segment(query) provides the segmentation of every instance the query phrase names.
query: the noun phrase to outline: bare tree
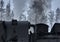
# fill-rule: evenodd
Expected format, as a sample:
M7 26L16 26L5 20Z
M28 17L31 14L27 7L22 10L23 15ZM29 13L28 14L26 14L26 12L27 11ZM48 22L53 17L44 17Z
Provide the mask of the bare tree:
M4 11L3 6L4 8L4 1L2 0L0 2L0 11L1 15L0 13L1 17L1 22L2 20L3 15L2 15Z
M56 11L56 22L60 23L60 8L57 8Z
M19 20L22 21L26 21L26 17L23 13L21 14L20 15Z
M8 22L11 18L10 13L11 13L10 4L10 0L9 1L9 2L6 7L6 19Z

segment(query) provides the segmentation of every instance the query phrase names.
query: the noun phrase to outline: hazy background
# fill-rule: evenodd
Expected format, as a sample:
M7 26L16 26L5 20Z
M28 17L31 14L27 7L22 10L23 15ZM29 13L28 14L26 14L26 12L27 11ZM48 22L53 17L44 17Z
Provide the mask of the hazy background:
M15 13L14 17L15 19L19 19L18 16L19 18L19 14L21 14L23 8L24 8L26 1L29 1L27 0L12 0L10 1L11 3L11 9L14 10L14 15ZM60 0L52 0L52 8L51 9L55 11L57 7L60 7ZM5 2L5 7L9 1L9 0L4 0Z
M57 10L55 9L60 8L60 0L52 0L52 10Z

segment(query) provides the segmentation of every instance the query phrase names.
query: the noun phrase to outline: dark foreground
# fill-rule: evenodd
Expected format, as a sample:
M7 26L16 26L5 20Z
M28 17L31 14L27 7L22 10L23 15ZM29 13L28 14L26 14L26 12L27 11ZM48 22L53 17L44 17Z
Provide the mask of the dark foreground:
M43 23L33 25L31 24L27 21L19 21L13 20L9 22L1 21L0 22L0 42L60 42L60 24L58 23L55 24L52 29L50 33L48 33L48 28L49 26L45 24L41 24ZM28 33L28 28L29 30L31 26L32 27L34 28L34 33L32 35L31 31L29 35Z

